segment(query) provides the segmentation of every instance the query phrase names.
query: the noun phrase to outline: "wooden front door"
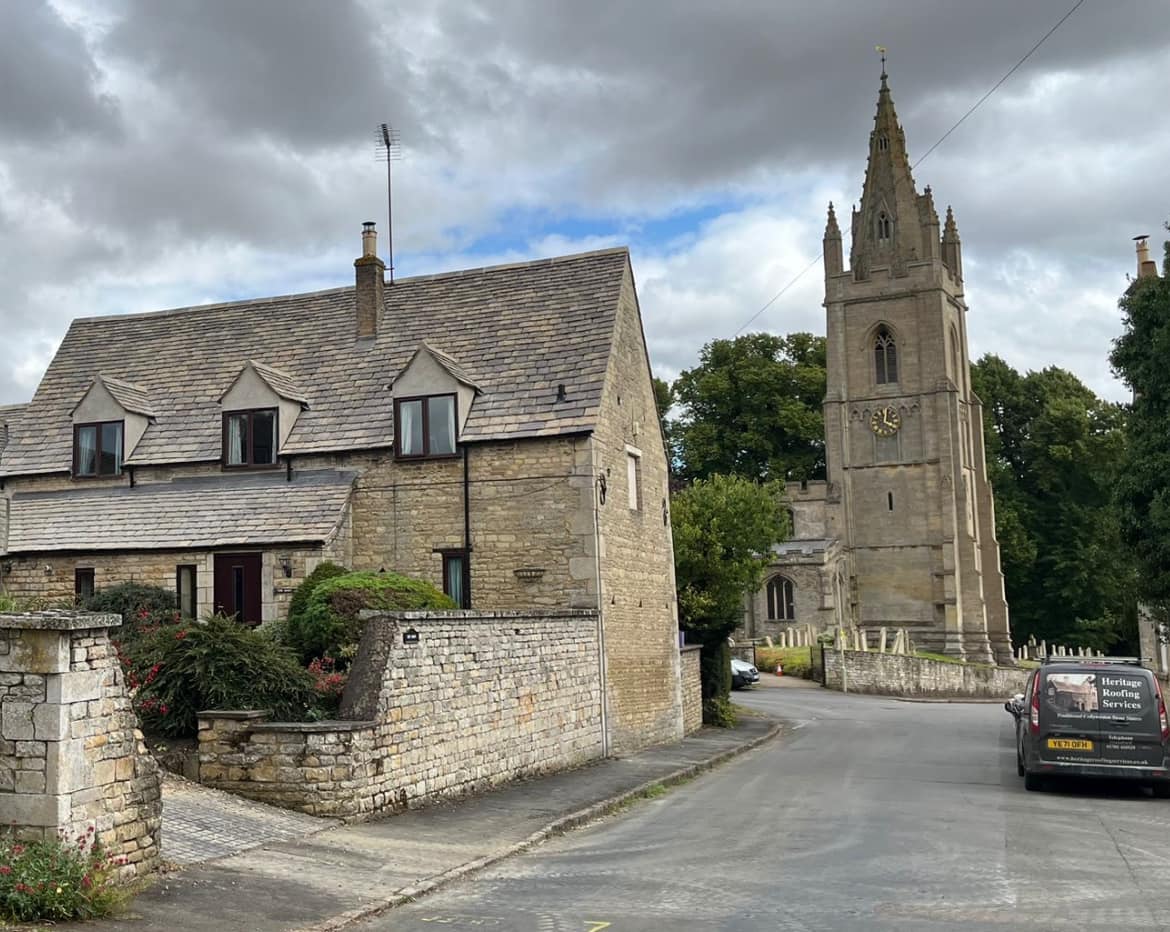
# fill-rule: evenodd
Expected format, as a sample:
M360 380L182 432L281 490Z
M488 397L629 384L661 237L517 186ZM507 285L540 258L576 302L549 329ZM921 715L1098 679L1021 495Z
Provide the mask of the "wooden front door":
M261 623L261 555L257 553L225 553L214 555L214 599L216 611L228 616L235 616L243 623L254 625Z

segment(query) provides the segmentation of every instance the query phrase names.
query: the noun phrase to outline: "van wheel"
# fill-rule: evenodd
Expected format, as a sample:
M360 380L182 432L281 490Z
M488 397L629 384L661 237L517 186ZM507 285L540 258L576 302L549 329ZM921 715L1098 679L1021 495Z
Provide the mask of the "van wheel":
M1164 782L1158 782L1151 785L1151 789L1154 797L1158 799L1170 799L1170 783Z
M1024 785L1026 790L1031 791L1040 791L1043 787L1043 779L1039 774L1028 772L1024 774Z

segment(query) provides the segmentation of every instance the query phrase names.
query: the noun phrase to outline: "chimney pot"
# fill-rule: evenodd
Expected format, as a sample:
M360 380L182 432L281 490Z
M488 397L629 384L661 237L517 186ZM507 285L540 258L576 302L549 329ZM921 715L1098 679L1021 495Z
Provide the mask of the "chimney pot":
M362 237L363 257L371 257L376 256L377 252L376 247L376 226L375 222L367 221L363 223Z

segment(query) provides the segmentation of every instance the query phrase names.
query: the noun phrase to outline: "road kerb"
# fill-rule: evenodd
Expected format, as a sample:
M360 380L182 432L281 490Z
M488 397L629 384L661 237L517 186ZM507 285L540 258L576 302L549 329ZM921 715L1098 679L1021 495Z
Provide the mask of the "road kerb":
M546 840L609 814L627 802L643 795L654 785L672 786L712 769L773 739L786 730L787 722L777 720L768 732L741 745L721 752L705 760L678 769L662 777L648 780L630 789L556 819L520 841L399 889L382 900L346 912L322 922L300 928L296 932L332 932L385 912L429 894L442 887L469 876L508 858L524 852Z

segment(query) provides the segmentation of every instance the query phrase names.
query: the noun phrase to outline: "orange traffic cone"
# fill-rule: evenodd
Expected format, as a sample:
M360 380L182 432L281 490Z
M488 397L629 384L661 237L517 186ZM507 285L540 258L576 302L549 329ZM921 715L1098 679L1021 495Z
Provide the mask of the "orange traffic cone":
M783 676L783 671L782 664L778 663L776 669L776 676Z

